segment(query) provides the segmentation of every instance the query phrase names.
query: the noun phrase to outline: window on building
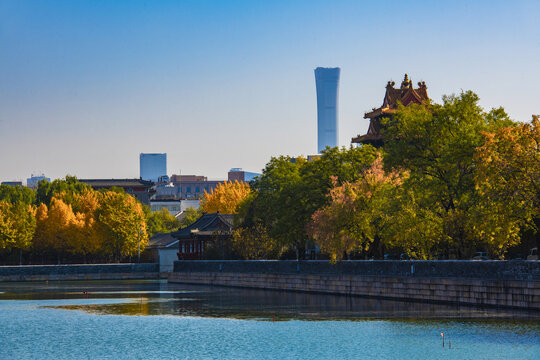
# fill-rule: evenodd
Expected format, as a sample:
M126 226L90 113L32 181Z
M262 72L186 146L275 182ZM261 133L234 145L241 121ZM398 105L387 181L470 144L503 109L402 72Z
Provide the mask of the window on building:
M195 190L196 193L199 193L200 192L200 188L198 187L196 187Z
M191 193L191 187L187 187L186 191L187 193Z

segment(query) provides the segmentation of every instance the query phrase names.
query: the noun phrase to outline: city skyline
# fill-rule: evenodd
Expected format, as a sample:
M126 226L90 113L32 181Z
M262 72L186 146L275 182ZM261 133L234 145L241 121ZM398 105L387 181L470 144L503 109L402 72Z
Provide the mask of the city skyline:
M388 2L314 1L255 3L246 1L220 2L86 2L52 1L45 3L22 1L3 1L0 5L0 45L4 50L0 63L0 181L23 180L38 170L52 179L71 174L83 178L139 178L138 153L168 153L169 173L202 174L212 178L224 178L231 167L241 167L250 171L260 171L273 155L312 155L317 147L316 96L312 71L317 67L340 66L339 146L349 146L351 137L366 132L369 121L362 117L371 108L380 106L388 80L400 81L405 72L413 82L426 81L431 99L440 103L442 95L474 90L485 108L503 106L513 119L527 122L538 109L536 85L540 80L537 60L540 56L540 31L536 25L540 5L533 1L460 1L449 4L420 1L412 3Z

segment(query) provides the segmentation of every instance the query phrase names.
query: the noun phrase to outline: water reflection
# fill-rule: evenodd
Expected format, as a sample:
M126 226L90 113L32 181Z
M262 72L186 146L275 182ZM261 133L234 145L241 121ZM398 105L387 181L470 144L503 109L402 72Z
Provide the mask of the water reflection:
M47 307L76 310L105 315L170 315L194 317L210 317L280 321L293 319L310 320L321 320L398 319L523 319L536 320L540 319L540 312L515 311L420 303L342 296L293 292L177 284L169 284L164 281L89 281L85 282L12 283L0 284L0 300L19 300L84 299L84 301L53 306L47 305ZM109 299L105 303L97 299Z

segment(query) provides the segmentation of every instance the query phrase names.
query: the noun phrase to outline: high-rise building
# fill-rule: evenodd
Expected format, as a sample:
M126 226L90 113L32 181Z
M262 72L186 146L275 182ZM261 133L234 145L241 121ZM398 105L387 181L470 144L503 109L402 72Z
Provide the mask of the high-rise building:
M166 157L166 153L140 153L140 176L142 180L147 180L157 182L159 177L162 176L167 175Z
M48 182L50 182L50 178L48 178L43 174L38 175L32 174L30 178L27 178L27 187L32 188L37 188L39 181L44 180Z
M338 146L338 89L340 73L340 68L323 68L319 67L315 69L317 101L318 149L319 154L327 146L334 147Z

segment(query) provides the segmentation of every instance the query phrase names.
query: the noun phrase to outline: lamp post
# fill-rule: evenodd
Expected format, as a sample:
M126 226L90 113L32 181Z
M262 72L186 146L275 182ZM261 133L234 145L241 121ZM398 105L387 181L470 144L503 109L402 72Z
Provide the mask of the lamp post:
M142 230L142 225L139 225L138 236L138 263L140 263L140 237Z

